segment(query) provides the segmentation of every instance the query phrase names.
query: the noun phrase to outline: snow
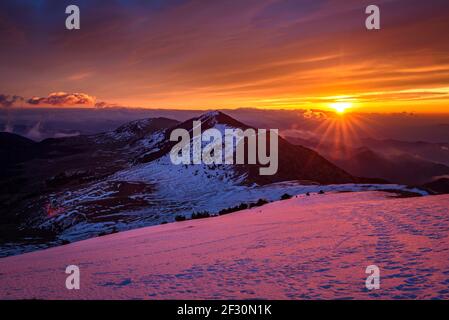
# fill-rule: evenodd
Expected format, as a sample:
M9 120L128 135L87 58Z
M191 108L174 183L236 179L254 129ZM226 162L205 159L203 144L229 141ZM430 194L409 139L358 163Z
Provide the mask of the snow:
M0 259L0 299L245 299L449 299L449 267L449 196L432 196L409 198L392 198L390 193L369 191L367 192L314 194L310 196L300 195L289 200L275 202L264 206L219 217L149 227L92 239L28 254ZM68 291L65 287L65 267L75 264L81 269L81 290ZM365 288L366 267L373 264L379 266L381 273L381 290L369 291Z
M153 194L149 195L149 199L176 199L177 202L195 204L184 214L190 214L192 210L216 213L222 209L237 205L244 202L256 201L261 198L271 201L278 200L282 194L289 193L293 195L304 194L308 192L329 191L349 191L394 189L403 190L408 190L405 186L391 184L387 185L365 184L324 185L304 185L296 181L278 183L262 186L255 185L251 186L243 185L245 177L236 175L232 165L221 165L217 166L207 165L172 166L168 154L157 161L122 171L112 178L116 181L138 181L158 185L157 190ZM424 191L417 189L410 190L425 195Z
M405 186L392 184L385 185L369 184L317 185L304 185L297 181L284 182L261 186L255 185L244 185L245 175L239 175L234 169L234 165L173 165L168 154L152 162L133 166L120 171L103 181L84 188L67 193L58 194L53 199L66 211L44 222L40 227L51 228L55 222L65 228L59 239L71 241L79 241L109 230L114 227L119 231L159 224L163 222L173 222L176 215L183 215L189 218L192 213L206 211L212 214L216 214L221 210L244 203L255 202L261 198L270 201L279 200L282 195L286 193L294 195L317 192L321 190L326 192L335 191L360 191L393 189L410 191L424 195L428 193L418 189L409 189ZM110 206L108 211L113 211L127 217L127 223L105 223L89 218L89 212L93 211L98 216L98 210L93 210L90 203L94 201L113 199L116 191L110 191L109 185L120 182L141 183L154 186L154 190L149 193L138 193L130 195L129 199L140 198L147 204L139 209L129 209ZM109 214L110 221L116 221Z
M104 135L107 137L115 140L124 141L135 138L136 136L136 131L144 130L147 127L153 122L153 119L143 119L139 120L133 121L121 127L114 131L108 132Z

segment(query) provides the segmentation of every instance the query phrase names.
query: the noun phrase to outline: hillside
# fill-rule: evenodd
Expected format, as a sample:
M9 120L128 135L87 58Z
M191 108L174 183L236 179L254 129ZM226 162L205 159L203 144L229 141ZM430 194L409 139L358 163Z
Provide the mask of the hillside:
M364 192L303 196L224 216L150 227L88 240L38 252L0 259L0 299L355 299L449 299L449 272L448 268L449 196L431 196L405 199L391 198L391 194L376 192ZM373 263L381 268L381 290L368 292L365 287L365 268ZM81 269L81 291L65 290L65 267L74 264Z
M35 146L37 145L34 141L18 135L10 133L4 132L0 132L0 166L4 167L13 164L28 160L34 156L36 152ZM1 171L0 177L4 176L5 174L4 170Z

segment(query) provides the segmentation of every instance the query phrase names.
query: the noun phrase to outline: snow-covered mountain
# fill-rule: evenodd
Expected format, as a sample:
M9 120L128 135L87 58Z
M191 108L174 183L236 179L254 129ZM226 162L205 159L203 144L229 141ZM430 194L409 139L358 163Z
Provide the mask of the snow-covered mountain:
M9 254L36 248L36 244L41 245L56 244L84 239L94 236L151 225L174 221L176 216L190 217L193 213L206 211L213 215L224 209L244 203L253 203L262 198L271 201L278 200L284 193L295 194L330 190L344 191L404 188L399 186L373 184L374 181L353 177L308 148L293 145L279 137L279 170L274 176L259 176L259 165L174 165L170 160L169 152L175 143L168 139L172 130L182 128L191 131L194 120L201 120L203 131L213 127L223 133L225 128L238 128L245 130L248 126L220 112L210 112L182 123L165 118L145 119L126 124L114 131L96 135L46 140L36 145L43 150L38 155L9 170L11 175L0 184L0 188L8 191L12 183L14 190L4 194L2 199L5 203L2 227L4 236L0 250L0 254ZM24 237L35 240L23 242ZM22 232L16 232L18 224Z
M226 167L226 172L237 175L249 184L256 183L262 185L277 182L296 180L309 181L322 184L349 183L364 182L379 182L374 180L360 179L352 176L325 159L311 149L300 146L294 145L279 137L279 170L275 175L269 176L263 176L259 174L260 165L235 165ZM166 131L165 136L154 152L145 154L138 158L138 162L145 163L151 162L166 157L176 142L170 142L169 136L172 130L180 128L185 129L192 133L193 127L193 121L201 121L203 131L212 128L217 129L224 134L225 129L240 129L244 130L252 128L221 112L215 111L184 122Z

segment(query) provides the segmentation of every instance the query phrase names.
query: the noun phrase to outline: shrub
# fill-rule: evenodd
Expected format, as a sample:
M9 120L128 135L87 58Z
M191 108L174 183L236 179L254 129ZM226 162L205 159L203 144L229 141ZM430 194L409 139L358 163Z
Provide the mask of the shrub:
M250 204L250 208L263 206L264 205L269 203L270 202L265 199L260 199L255 203Z
M248 204L244 203L240 204L239 206L235 207L236 211L240 211L243 210L248 209L249 205L248 207Z
M99 233L98 236L101 237L112 234L118 233L120 231L115 227L114 226L111 230L107 230Z
M211 216L208 212L204 211L206 212L203 212L193 213L191 217L193 219L202 219L207 218Z
M186 219L186 217L182 215L179 215L175 216L175 221L179 222L187 220Z
M223 215L239 211L244 210L249 208L248 204L243 203L237 206L224 209L219 212L219 215Z
M280 199L283 200L287 200L292 198L292 195L286 193L282 195Z

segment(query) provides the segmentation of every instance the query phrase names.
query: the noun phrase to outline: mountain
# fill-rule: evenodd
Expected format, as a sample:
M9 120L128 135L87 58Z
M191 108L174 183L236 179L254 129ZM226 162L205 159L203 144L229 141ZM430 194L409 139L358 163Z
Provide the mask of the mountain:
M133 121L123 125L113 131L104 133L102 134L96 135L97 141L107 142L105 143L118 142L124 144L131 145L140 141L145 140L151 140L151 135L158 131L167 129L179 123L178 121L166 118L158 117L160 118L150 118Z
M425 184L421 187L426 190L427 190L432 194L449 194L449 178L445 177L447 178L441 178Z
M390 140L363 139L359 145L352 145L325 143L320 143L316 141L309 141L297 138L287 137L288 141L297 144L305 145L316 151L352 175L377 179L382 179L394 183L414 185L419 185L432 180L436 177L449 174L449 146L443 143L413 142L409 142Z
M270 176L261 176L259 173L260 164L254 165L237 165L229 168L229 170L237 170L236 174L245 175L245 179L246 183L251 184L255 183L263 185L278 182L296 180L310 181L322 184L349 183L357 182L361 180L352 176L325 159L316 152L308 148L294 145L290 143L281 137L279 137L279 168L277 174ZM151 162L166 156L177 142L170 142L169 140L171 131L177 129L186 129L191 133L193 130L193 121L201 121L203 131L213 128L217 128L224 132L224 129L242 129L240 130L254 129L242 123L219 111L215 111L203 115L199 117L188 120L166 131L165 135L160 144L156 146L157 151L149 154L144 155L138 159L138 162L143 163Z
M31 159L36 153L35 147L37 144L33 141L24 137L15 134L4 132L0 132L0 166L4 167Z
M0 179L0 242L17 236L21 239L23 232L17 232L18 226L30 237L40 236L43 230L39 226L41 222L48 218L48 212L55 212L49 204L54 193L65 193L101 180L128 166L135 156L147 149L151 149L152 139L164 128L174 125L178 121L162 118L156 118L132 122L113 131L89 136L81 136L53 139L47 139L38 143L17 135L5 133L0 133L0 152L8 155L8 161L3 161ZM48 234L54 234L53 230L43 232L48 239Z
M22 149L28 147L29 147L35 144L35 142L29 139L16 134L5 132L0 132L0 151L12 151Z
M35 145L39 152L39 156L18 164L14 175L0 181L1 196L0 221L3 240L0 238L0 254L12 254L35 249L37 245L53 245L80 240L99 235L174 221L176 216L190 217L192 213L206 211L210 214L244 203L253 203L263 198L269 201L278 200L284 193L297 194L322 191L345 191L402 188L401 186L375 185L378 180L363 179L352 176L310 149L294 145L279 137L279 170L274 176L259 176L260 165L173 165L169 153L175 142L169 142L169 136L173 130L183 128L191 132L194 119L202 121L202 131L213 127L223 133L226 128L238 128L244 130L250 127L220 112L210 112L181 123L165 118L143 119L126 124L113 131L94 135L45 140ZM1 241L21 243L15 246L2 246ZM11 165L6 171L13 170ZM25 236L28 240L22 241Z
M391 139L385 140L367 139L362 139L361 143L365 146L378 153L380 153L386 156L392 156L400 154L409 154L415 158L436 163L440 163L449 166L449 143L434 143L422 141L411 142L409 141L400 141Z
M407 154L400 154L388 157L383 156L367 148L361 148L346 158L334 159L335 163L353 174L373 178L381 178L396 183L407 184L412 185L425 183L434 177L449 174L449 167L443 164L435 163L417 158Z

